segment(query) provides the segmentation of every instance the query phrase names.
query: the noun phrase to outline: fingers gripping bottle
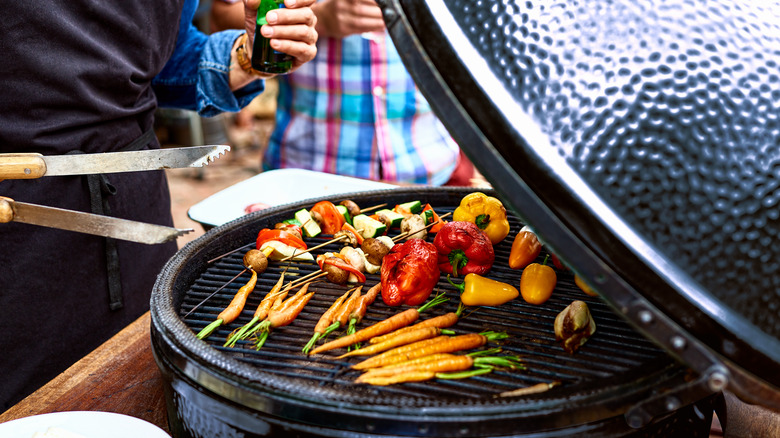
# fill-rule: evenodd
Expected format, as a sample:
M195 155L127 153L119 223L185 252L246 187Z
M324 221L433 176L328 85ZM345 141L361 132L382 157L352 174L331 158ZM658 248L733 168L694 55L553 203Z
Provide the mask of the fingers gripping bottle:
M256 27L251 64L253 69L266 73L281 74L288 73L292 66L292 56L288 54L277 51L271 48L269 39L260 34L260 30L261 26L267 24L266 15L269 11L280 8L283 4L283 0L261 0L257 15Z

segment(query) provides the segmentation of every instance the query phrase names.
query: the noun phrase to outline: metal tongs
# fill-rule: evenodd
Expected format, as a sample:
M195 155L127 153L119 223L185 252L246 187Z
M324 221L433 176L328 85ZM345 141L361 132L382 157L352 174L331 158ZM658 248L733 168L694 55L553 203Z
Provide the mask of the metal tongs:
M0 154L0 181L7 179L32 179L48 176L79 175L141 171L191 167L203 167L231 149L226 145L208 145L178 148L89 154L46 156L35 153ZM82 212L19 202L9 198L0 196L0 223L17 222L49 227L148 244L157 244L166 242L193 231L193 229L180 229Z

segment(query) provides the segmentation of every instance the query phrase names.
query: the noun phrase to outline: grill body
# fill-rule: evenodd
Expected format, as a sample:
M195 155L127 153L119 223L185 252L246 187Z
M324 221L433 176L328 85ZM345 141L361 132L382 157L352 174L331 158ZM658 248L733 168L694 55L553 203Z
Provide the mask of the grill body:
M241 257L260 231L319 201L315 199L254 213L212 230L179 251L160 273L152 298L152 344L156 359L167 382L166 392L171 429L176 437L245 436L484 436L673 436L708 436L715 392L701 379L646 339L602 300L586 296L574 285L572 272L560 270L554 296L542 306L527 305L519 298L500 307L474 309L454 327L460 333L505 329L511 337L500 345L505 352L522 356L528 371L502 371L461 381L436 381L387 387L368 387L351 383L358 374L347 367L359 359L337 359L331 353L309 359L300 353L321 313L347 288L327 283L312 284L315 296L295 322L273 332L260 352L243 343L234 348L221 347L228 334L248 321L257 304L276 281L284 268L274 263L262 276L241 317L202 342L194 334L216 317L248 277L241 277L186 318L190 309L241 271ZM576 298L587 302L598 326L596 335L575 355L566 354L555 341L552 326L555 315ZM347 196L363 207L386 202L392 205L413 200L429 203L441 214L452 210L469 190L429 188L360 193ZM489 276L517 284L521 273L505 266L513 234L496 248L497 259ZM501 392L552 380L562 384L545 393L522 397L495 397ZM370 308L362 326L386 318L400 310L383 305L380 298ZM458 300L456 289L443 280L437 286L451 299L431 314L455 310ZM289 265L286 275L295 276L318 270L315 263L300 262ZM211 263L207 261L239 248L245 249ZM367 286L378 283L378 275L368 275ZM512 215L512 230L518 231L522 224ZM338 250L340 244L332 244L319 251Z

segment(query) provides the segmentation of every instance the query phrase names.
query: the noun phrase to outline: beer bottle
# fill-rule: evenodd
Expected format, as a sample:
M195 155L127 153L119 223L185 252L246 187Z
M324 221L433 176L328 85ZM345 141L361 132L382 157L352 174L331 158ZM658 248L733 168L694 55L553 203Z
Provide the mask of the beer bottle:
M255 35L253 45L253 50L251 64L253 69L266 73L283 74L289 72L292 66L292 56L288 54L277 51L271 48L269 39L260 34L260 26L267 24L266 15L269 11L279 8L283 4L283 0L261 0L258 10Z

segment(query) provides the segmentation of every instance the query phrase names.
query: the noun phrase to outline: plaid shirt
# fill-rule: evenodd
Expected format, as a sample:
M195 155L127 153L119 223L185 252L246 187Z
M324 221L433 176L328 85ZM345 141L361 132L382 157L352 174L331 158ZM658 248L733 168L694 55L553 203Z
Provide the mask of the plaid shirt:
M412 81L387 33L371 33L339 39L320 37L317 45L318 53L314 60L304 65L291 74L279 77L280 89L275 126L264 159L264 169L293 167L370 179L436 185L446 183L457 163L459 149Z

